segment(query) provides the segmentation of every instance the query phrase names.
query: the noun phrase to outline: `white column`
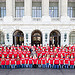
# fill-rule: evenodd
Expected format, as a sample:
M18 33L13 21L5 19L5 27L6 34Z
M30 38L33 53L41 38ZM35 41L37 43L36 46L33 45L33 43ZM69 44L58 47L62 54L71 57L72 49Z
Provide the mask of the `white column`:
M28 44L32 43L31 42L31 33L29 33L28 36Z
M49 15L49 0L42 0L42 17L43 21L50 21L51 19Z
M61 21L64 22L71 20L70 19L67 14L68 6L68 0L59 0L60 4L60 6L61 12L60 10L61 14Z
M31 20L32 12L32 0L24 0L24 14L23 21L26 22L27 22Z
M26 45L26 33L24 33L24 45Z
M13 4L14 0L6 0L6 16L4 18L4 22L9 23L13 21L13 17L12 19L13 15Z
M13 10L12 8L13 12L13 17L15 17L15 0L13 0Z

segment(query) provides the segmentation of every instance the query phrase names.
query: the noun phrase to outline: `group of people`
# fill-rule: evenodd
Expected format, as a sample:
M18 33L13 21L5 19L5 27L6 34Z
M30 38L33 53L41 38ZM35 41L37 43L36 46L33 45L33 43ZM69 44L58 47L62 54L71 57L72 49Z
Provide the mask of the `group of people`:
M65 47L61 46L60 48L59 44L56 48L54 45L49 46L47 43L47 46L42 46L42 43L39 47L39 45L35 46L36 45L32 46L31 47L31 43L28 47L27 43L25 46L22 42L22 44L23 45L19 46L20 45L14 46L14 44L11 46L6 46L6 45L4 46L0 45L0 67L3 69L7 68L7 69L24 68L52 68L57 69L55 68L60 69L58 68L62 69L64 68L68 69L69 68L74 69L75 67L75 43L73 46L69 45L70 46L63 46Z

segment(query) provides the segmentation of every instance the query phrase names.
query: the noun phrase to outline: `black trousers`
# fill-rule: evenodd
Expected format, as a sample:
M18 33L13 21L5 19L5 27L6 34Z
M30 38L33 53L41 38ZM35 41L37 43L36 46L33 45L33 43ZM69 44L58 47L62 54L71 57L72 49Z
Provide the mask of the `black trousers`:
M35 64L34 63L33 68L37 68L38 66L39 65Z

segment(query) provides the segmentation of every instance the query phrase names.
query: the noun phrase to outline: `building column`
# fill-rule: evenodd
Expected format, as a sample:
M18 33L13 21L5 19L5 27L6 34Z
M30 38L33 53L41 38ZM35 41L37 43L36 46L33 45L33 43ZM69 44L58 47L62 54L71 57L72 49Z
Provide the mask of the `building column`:
M59 0L60 4L59 2L60 6L59 5L60 9L60 14L61 20L62 22L66 22L67 20L67 22L71 20L70 19L67 13L68 11L68 0Z
M4 22L8 23L13 21L13 12L14 14L13 10L13 6L14 8L13 4L16 2L13 0L6 0L6 16L4 18Z
M31 42L31 33L29 33L28 36L28 44L32 43Z
M49 15L49 0L42 0L42 20L45 21L51 21L51 19Z
M31 21L32 11L32 0L24 0L24 14L23 21L26 22Z

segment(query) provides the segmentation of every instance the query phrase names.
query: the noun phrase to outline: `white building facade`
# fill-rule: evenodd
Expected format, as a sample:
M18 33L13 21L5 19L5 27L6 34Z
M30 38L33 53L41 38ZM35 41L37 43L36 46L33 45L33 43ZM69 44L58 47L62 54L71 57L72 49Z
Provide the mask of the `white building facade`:
M32 45L37 44L35 45L39 44L43 44L43 46L49 44L49 45L54 44L56 45L54 46L61 45L59 46L64 45L74 44L75 42L75 0L0 0L0 44L12 45L13 44L20 44L24 43L24 44L28 43L29 44L31 43Z

